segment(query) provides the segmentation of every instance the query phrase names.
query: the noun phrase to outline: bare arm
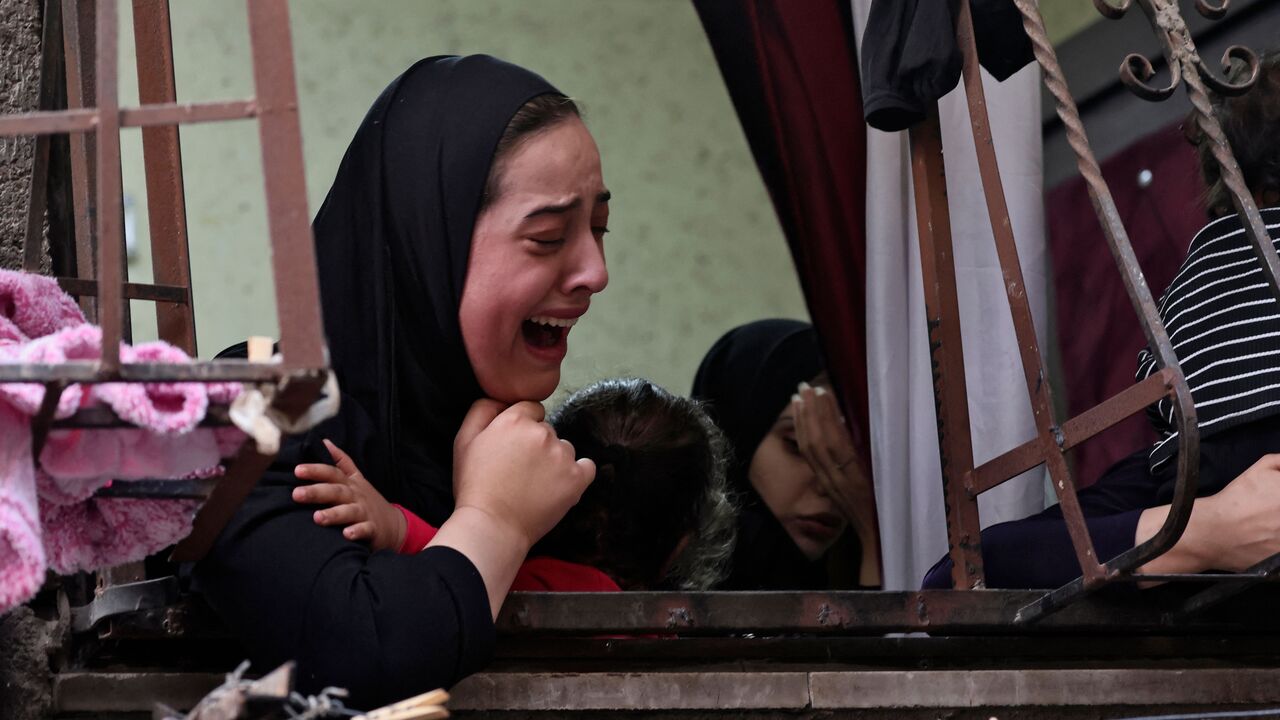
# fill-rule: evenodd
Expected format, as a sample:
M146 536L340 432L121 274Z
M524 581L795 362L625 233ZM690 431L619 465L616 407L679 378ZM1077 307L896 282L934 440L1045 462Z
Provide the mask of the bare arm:
M579 499L595 475L595 464L589 459L576 460L573 446L558 438L544 419L545 411L539 403L521 402L508 408L492 400L480 400L472 408L455 438L454 462L455 510L427 547L450 547L472 560L485 582L493 618L497 615L520 566L532 545L550 530Z
M495 619L515 577L531 546L521 533L484 510L473 507L458 507L433 538L427 547L450 547L469 558L480 573L487 590L491 614Z
M1196 499L1184 534L1168 552L1139 569L1139 573L1187 573L1217 570L1241 572L1280 551L1280 454L1267 454L1215 495ZM1169 514L1171 506L1166 505L1147 509L1140 517L1135 534L1135 545L1153 537Z

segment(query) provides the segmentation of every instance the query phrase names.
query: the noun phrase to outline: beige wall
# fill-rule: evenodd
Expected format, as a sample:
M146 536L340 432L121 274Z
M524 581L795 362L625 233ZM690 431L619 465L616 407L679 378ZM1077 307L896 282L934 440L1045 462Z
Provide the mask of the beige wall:
M603 155L606 181L615 195L607 244L612 283L573 332L563 388L622 373L641 374L685 393L701 356L718 335L736 324L764 316L807 317L790 257L702 29L689 0L384 0L357 3L342 0L294 0L291 7L311 212L318 208L348 141L370 103L391 78L422 55L488 52L536 70L583 103ZM242 123L185 127L182 135L200 354L205 357L249 334L276 334L255 125ZM253 93L243 2L173 0L175 59L180 101L242 98ZM137 130L124 134L126 192L133 197L139 250L131 270L134 277L149 277L140 138ZM154 334L154 316L144 305L133 304L138 338ZM136 100L135 69L124 59L121 88L127 103ZM131 53L132 37L125 31L122 56Z

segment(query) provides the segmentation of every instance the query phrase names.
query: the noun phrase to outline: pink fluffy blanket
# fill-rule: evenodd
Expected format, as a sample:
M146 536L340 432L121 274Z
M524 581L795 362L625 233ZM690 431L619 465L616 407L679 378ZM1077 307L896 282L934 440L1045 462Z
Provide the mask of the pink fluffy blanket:
M32 597L42 584L46 566L62 574L140 560L189 534L197 502L189 500L97 498L93 494L108 483L141 479L179 478L217 473L221 459L231 454L244 437L236 428L198 428L210 403L230 403L240 391L239 383L110 383L68 386L59 398L54 417L65 418L89 406L106 405L131 428L51 430L38 459L32 457L31 418L37 413L45 395L44 385L31 383L0 383L0 614ZM0 269L0 364L93 361L101 357L101 329L86 322L74 300L62 291L52 278ZM191 361L181 350L161 341L120 347L123 363L181 363Z

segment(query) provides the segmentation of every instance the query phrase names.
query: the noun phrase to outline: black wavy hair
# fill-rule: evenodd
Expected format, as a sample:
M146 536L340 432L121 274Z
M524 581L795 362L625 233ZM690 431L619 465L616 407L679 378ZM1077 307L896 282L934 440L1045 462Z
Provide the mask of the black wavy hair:
M578 457L589 457L597 463L597 477L566 516L530 553L591 565L607 574L624 589L676 588L690 590L709 588L724 577L736 537L736 511L730 500L725 477L727 442L698 402L675 395L644 379L623 378L599 381L571 395L548 419L560 437L572 443ZM672 558L687 536L689 542Z
M1259 56L1259 76L1254 87L1240 96L1228 97L1212 94L1212 105L1250 191L1255 194L1280 192L1280 77L1280 49L1272 49ZM1184 124L1188 138L1197 148L1202 177L1206 186L1204 204L1211 217L1221 217L1235 212L1230 192L1223 179L1221 169L1213 155L1213 146L1199 128L1193 113ZM1228 75L1229 82L1240 82L1247 79L1247 69L1243 63L1235 63Z

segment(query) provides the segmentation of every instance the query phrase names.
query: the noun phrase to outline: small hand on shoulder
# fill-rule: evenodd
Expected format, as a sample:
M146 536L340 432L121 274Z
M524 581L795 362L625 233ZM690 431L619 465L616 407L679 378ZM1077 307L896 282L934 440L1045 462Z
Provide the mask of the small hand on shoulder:
M343 534L346 539L367 541L373 550L396 550L403 544L407 523L401 511L382 496L362 474L348 455L328 439L323 441L334 462L333 465L318 463L301 464L295 467L295 476L312 484L295 487L291 496L296 502L329 506L315 511L313 518L316 524L324 526L344 526Z

